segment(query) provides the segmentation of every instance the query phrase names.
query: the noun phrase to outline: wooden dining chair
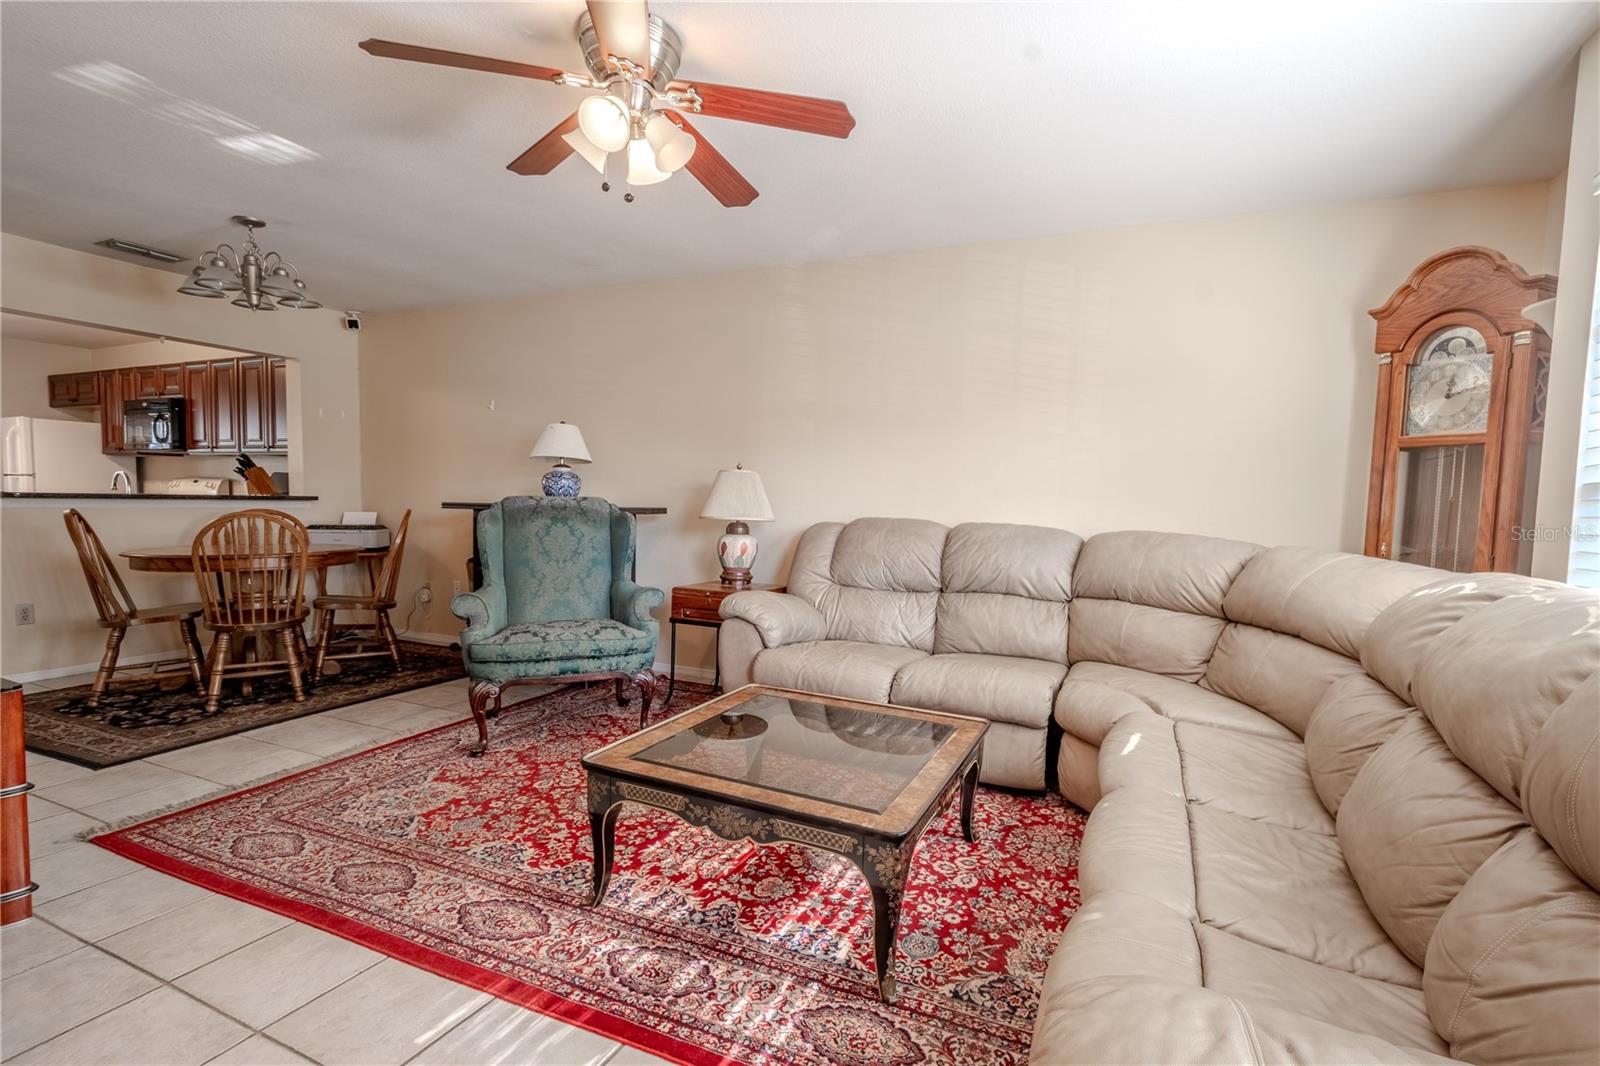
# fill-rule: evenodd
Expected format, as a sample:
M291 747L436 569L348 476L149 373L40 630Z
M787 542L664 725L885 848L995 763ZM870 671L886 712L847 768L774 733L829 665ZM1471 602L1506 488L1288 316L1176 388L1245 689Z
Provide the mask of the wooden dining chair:
M202 528L191 545L192 565L202 598L204 623L215 632L208 662L207 714L219 711L223 682L228 678L245 679L288 672L296 703L304 700L303 624L308 614L303 599L309 541L306 526L292 515L267 508L225 514ZM236 662L229 659L234 648L245 654L253 637L257 653L253 661L242 653ZM265 658L274 642L281 651L282 659Z
M403 516L380 569L374 577L370 595L320 595L313 601L312 608L316 615L317 644L313 665L313 677L320 680L327 659L339 660L388 656L397 670L402 662L397 634L388 613L396 606L396 591L411 512L408 508ZM386 644L383 650L363 650L334 654L329 651L338 611L370 611L374 616L371 622L344 622L342 629L371 632Z
M202 655L194 621L202 613L202 604L193 602L142 608L136 606L104 545L86 518L77 509L67 509L63 515L99 617L99 625L110 630L103 655L86 705L96 708L118 670L137 667L118 665L119 652L127 632L132 626L174 623L178 626L185 654L185 659L167 659L141 666L155 674L181 663L185 664L197 690L204 690L205 681L201 668Z

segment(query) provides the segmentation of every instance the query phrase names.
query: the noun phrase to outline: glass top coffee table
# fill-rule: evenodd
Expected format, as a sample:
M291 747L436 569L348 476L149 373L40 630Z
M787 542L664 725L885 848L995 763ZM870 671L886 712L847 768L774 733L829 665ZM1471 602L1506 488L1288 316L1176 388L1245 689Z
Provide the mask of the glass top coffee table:
M863 871L871 890L874 920L874 958L880 995L886 1003L896 999L892 960L906 876L915 844L926 826L960 794L964 838L973 842L972 809L987 722L982 719L751 685L720 697L584 756L594 856L590 906L602 900L614 860L614 829L621 802L630 801L661 809L730 840L804 844L847 856Z

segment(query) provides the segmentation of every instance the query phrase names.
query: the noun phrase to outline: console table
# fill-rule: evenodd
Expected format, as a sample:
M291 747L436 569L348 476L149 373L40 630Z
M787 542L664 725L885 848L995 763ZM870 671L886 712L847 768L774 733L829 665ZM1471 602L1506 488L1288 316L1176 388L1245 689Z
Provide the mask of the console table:
M470 510L473 514L472 535L473 540L472 555L467 562L470 587L475 590L482 585L476 524L476 513L493 506L491 502L444 501L440 505L442 509ZM666 507L639 506L624 506L617 508L636 517L644 516L667 515ZM630 577L637 578L637 550L630 571Z

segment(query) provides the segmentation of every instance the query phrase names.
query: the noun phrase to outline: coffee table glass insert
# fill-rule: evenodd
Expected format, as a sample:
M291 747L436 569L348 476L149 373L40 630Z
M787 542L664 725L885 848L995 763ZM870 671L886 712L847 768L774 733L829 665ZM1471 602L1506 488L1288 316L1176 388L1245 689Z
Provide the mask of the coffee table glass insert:
M920 832L960 794L963 834L973 840L971 812L987 721L981 719L749 685L584 756L594 857L590 904L599 904L613 865L615 820L623 802L635 802L666 810L729 839L749 838L757 843L800 843L846 855L865 873L874 904L874 952L880 996L893 1002L892 954L907 870Z

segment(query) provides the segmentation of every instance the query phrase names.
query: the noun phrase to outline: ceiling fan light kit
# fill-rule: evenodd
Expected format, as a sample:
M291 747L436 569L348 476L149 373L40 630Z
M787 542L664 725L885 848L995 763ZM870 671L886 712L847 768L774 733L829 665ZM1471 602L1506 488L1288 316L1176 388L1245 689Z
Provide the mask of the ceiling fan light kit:
M688 122L687 115L726 118L839 138L847 138L856 123L847 106L838 101L674 79L682 56L682 38L668 23L649 13L646 0L590 0L575 30L589 72L583 73L376 39L364 40L359 46L371 55L521 77L594 91L564 120L507 166L513 172L525 176L544 175L575 153L602 175L602 190L610 191L606 165L612 153L623 153L627 185L636 187L660 183L684 168L726 207L745 206L758 196L756 189ZM625 193L624 202L633 202L633 192Z
M225 243L203 254L178 292L202 298L223 298L229 293L239 293L231 304L255 311L272 311L280 307L295 309L316 309L324 306L311 297L304 281L299 277L297 269L277 252L263 252L254 238L254 231L267 225L262 219L237 214L232 221L246 228L246 237L238 251Z

